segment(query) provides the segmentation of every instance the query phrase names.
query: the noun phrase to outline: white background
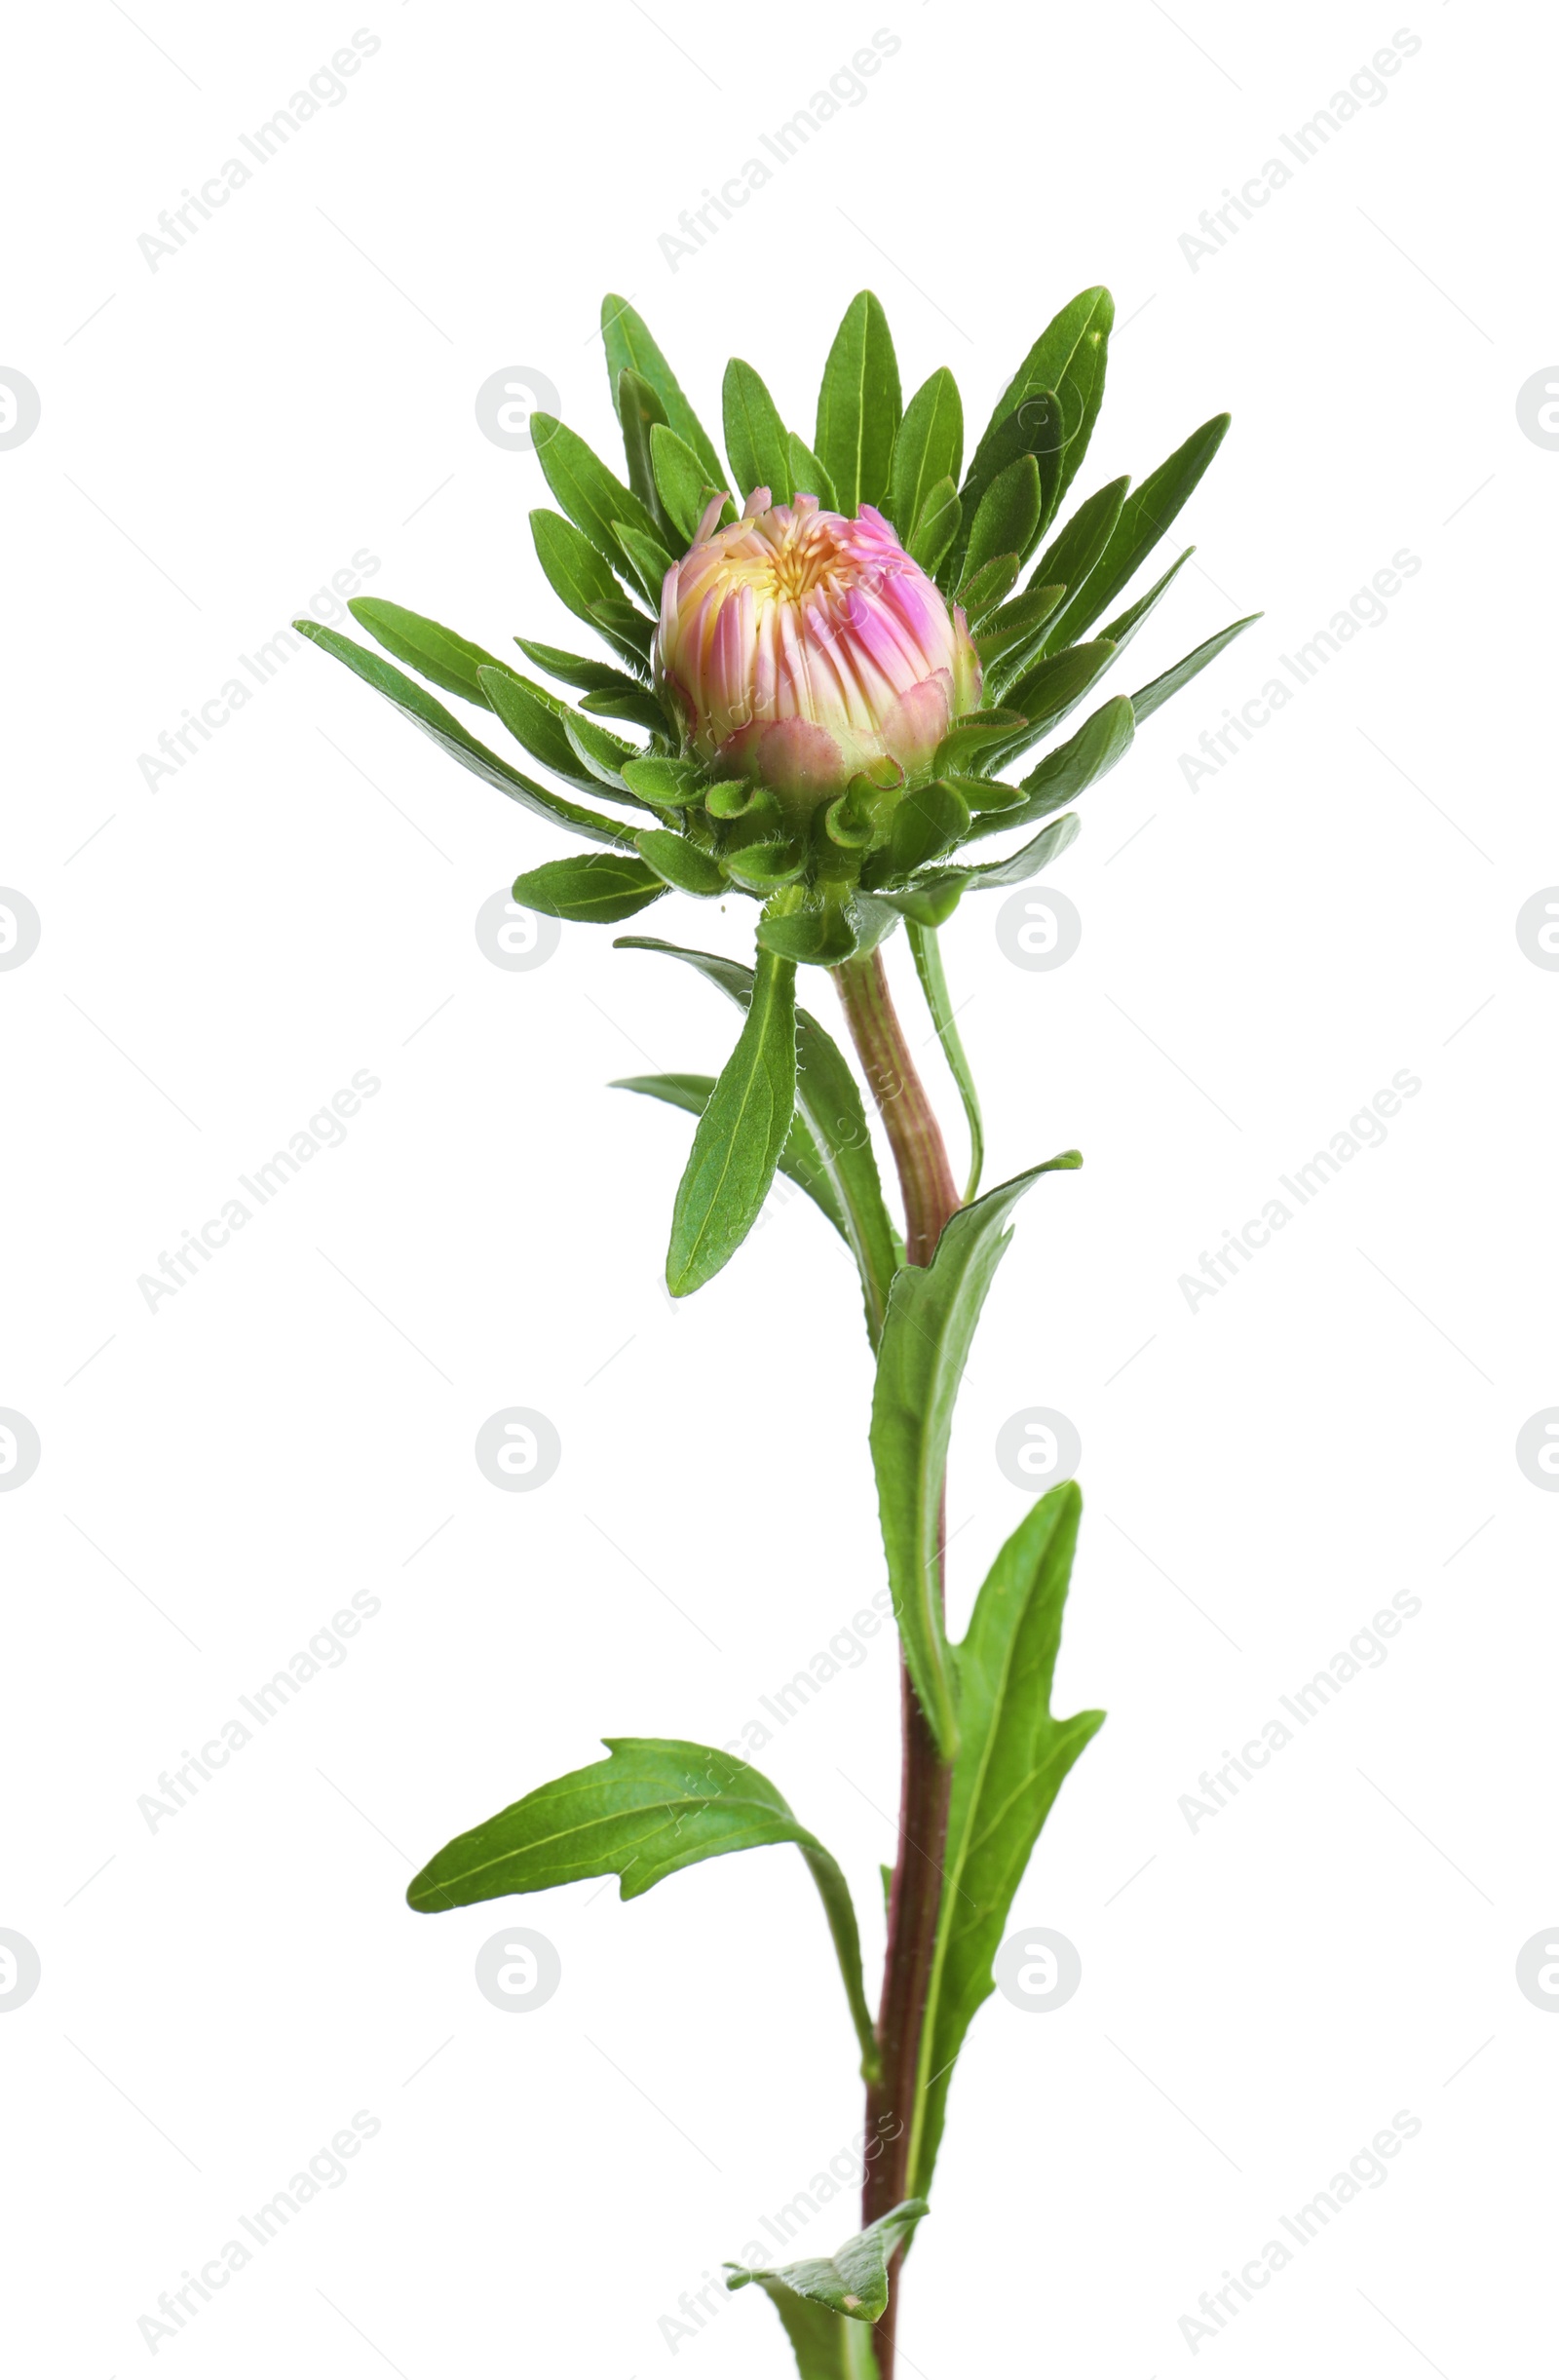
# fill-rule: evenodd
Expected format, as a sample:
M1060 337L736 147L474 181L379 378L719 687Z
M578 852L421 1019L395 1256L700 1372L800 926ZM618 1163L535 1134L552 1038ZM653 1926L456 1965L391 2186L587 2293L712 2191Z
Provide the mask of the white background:
M547 965L507 974L488 963L475 914L562 840L446 761L324 657L305 650L155 791L136 759L364 549L373 585L495 648L515 632L579 642L530 551L541 476L480 434L474 393L492 371L529 365L612 452L596 304L629 294L710 423L726 355L751 358L810 438L817 379L839 314L868 283L887 305L907 392L950 363L972 430L1037 331L1077 288L1106 280L1121 333L1081 493L1229 406L1236 428L1182 524L1199 545L1132 659L1126 691L1230 618L1267 613L1093 794L1056 878L1084 921L1079 953L1052 974L1020 971L995 940L996 902L970 902L944 938L992 1124L991 1181L1075 1143L1086 1169L1040 1185L981 1332L955 1440L955 1619L1024 1505L992 1448L1016 1410L1056 1407L1077 1423L1086 1508L1057 1708L1104 1704L1111 1721L1064 1789L1013 1922L1050 1925L1078 1944L1084 1982L1045 2017L994 2001L978 2020L954 2093L933 2215L909 2269L905 2367L1150 2379L1193 2360L1178 2322L1401 2109L1422 2121L1385 2187L1366 2192L1194 2359L1262 2379L1534 2369L1552 2334L1548 2284L1556 2020L1517 1991L1520 1945L1555 1920L1552 1682L1558 1502L1522 1476L1515 1435L1556 1401L1552 1078L1559 979L1522 955L1514 920L1557 879L1550 556L1559 469L1517 426L1517 389L1559 355L1549 208L1554 38L1537 14L1434 4L1408 19L1419 52L1238 236L1193 270L1181 240L1389 40L1400 20L1362 5L991 12L394 6L368 20L380 47L296 140L154 272L136 246L354 31L323 8L36 11L12 28L3 363L42 398L36 433L0 458L8 686L3 881L35 903L42 940L1 979L8 1223L0 1402L30 1417L42 1460L1 1499L4 1924L36 1945L43 1980L1 2023L11 2360L19 2373L131 2374L149 2360L136 2324L360 2109L381 2123L344 2184L307 2207L155 2360L187 2379L275 2372L652 2375L673 2361L661 2320L845 2146L858 2124L853 2045L799 1860L721 1861L627 1906L594 1884L548 1900L413 1918L402 1894L450 1833L593 1752L599 1733L726 1740L881 1586L858 1300L841 1249L798 1197L674 1313L658 1284L684 1121L603 1087L652 1061L719 1064L733 1012L691 975L569 928ZM894 1664L884 1638L761 1761L852 1875L875 1965L878 1862L892 1855ZM136 1802L358 1591L381 1600L338 1667L151 1832ZM1218 1817L1191 1831L1180 1801L1398 1591L1423 1599L1393 1646ZM885 24L901 46L852 108L673 272L657 240ZM149 1312L136 1282L361 1068L383 1090L177 1297ZM1217 1297L1191 1311L1178 1283L1400 1068L1423 1091ZM1392 603L1215 777L1189 790L1178 762L1404 547L1423 566ZM556 1944L563 1984L543 2010L502 2015L476 1991L475 1951L508 1913ZM564 1458L545 1490L504 1495L477 1473L473 1440L501 1406L548 1413ZM770 2310L736 2297L673 2360L695 2375L789 2367ZM666 902L644 922L671 939L748 946L746 910ZM855 2227L848 2193L802 2235L821 2250Z

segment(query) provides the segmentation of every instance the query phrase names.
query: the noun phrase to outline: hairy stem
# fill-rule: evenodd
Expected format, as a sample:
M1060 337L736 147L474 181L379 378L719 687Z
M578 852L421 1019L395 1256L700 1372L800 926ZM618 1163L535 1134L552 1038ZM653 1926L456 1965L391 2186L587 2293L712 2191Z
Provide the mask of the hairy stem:
M862 2225L875 2221L908 2196L908 2171L926 2001L940 1907L951 1779L901 1661L902 1768L897 1854L889 1895L888 1939L878 2028L882 2074L867 2090ZM833 970L851 1033L893 1148L904 1204L908 1262L928 1264L942 1229L960 1204L943 1137L894 1007L880 952ZM881 2380L894 2380L900 2255L890 2269L890 2306L874 2330ZM943 1532L938 1529L937 1591L942 1593Z

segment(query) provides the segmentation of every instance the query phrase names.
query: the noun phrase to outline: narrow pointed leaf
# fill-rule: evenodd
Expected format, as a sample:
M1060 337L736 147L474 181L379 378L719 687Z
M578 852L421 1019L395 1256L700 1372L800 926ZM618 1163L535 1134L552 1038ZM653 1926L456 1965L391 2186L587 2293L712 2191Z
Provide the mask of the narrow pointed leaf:
M521 905L574 923L619 923L664 896L667 888L664 877L635 855L613 852L564 858L521 874L513 885L513 899Z
M1051 518L1084 454L1102 398L1108 336L1115 313L1108 289L1095 287L1080 293L1047 324L1004 392L981 438L963 490L966 499L980 494L1009 455L1002 434L1011 417L1045 392L1056 397L1056 420L1046 431L1048 449L1056 454L1056 470L1046 495L1046 524Z
M964 432L962 399L951 371L945 365L931 375L909 403L894 442L884 510L906 548L913 538L932 491L946 478L955 491L961 467Z
M1016 551L994 555L960 583L958 599L963 604L971 629L983 625L985 620L1004 604L1019 575L1020 559Z
M1041 650L1049 654L1074 641L1077 630L1068 624L1087 579L1109 542L1129 489L1129 476L1124 475L1095 491L1071 518L1038 561L1033 577L1041 583L1061 582L1067 592L1048 627Z
M971 828L970 840L1035 823L1071 802L1115 767L1130 747L1134 730L1133 707L1128 698L1116 697L1092 713L1074 737L1044 759L1021 784L1022 804L977 819Z
M663 737L667 735L670 724L665 711L648 688L627 685L623 689L586 695L582 700L581 708L584 712L602 718L626 720Z
M967 526L955 551L961 568L962 551L979 504L994 481L1023 455L1033 455L1040 475L1041 514L1028 552L1032 550L1050 513L1060 472L1063 432L1060 401L1050 389L1033 388L986 433L959 490Z
M808 1125L840 1209L862 1281L869 1337L876 1348L886 1311L890 1285L902 1256L885 1202L859 1087L839 1046L804 1008L797 1011L797 1107ZM621 938L616 947L655 951L691 965L743 1009L752 997L753 971L739 962L642 937Z
M1186 562L1196 551L1195 547L1188 547L1154 585L1103 629L1101 633L1116 645L1118 652L1130 641L1155 609Z
M1263 615L1258 613L1232 624L1195 649L1169 670L1130 698L1135 718L1139 723L1168 700L1212 661L1246 628Z
M684 836L665 828L643 830L634 838L639 855L652 869L673 888L696 898L711 898L726 889L726 879L714 859Z
M848 1220L837 1199L822 1159L803 1114L797 1110L779 1162L779 1169L807 1192L849 1248L851 1244ZM702 1115L714 1086L714 1077L704 1074L688 1073L621 1078L610 1085L656 1098L697 1116Z
M844 317L827 359L818 401L814 448L832 478L841 513L854 517L861 503L880 505L887 491L893 452L902 412L898 367L884 310L873 292L864 289L853 300Z
M703 474L717 487L726 483L725 467L683 392L670 367L637 312L623 298L610 293L602 300L601 326L609 375L615 403L623 369L632 368L650 384L663 404L669 427L697 454Z
M907 887L883 891L876 897L897 909L913 925L934 927L943 922L964 893L1007 889L1032 878L1071 846L1081 828L1076 814L1065 814L1016 853L999 863L974 866L959 864L932 869L912 879ZM1003 825L1014 823L1010 815L1000 822Z
M362 628L391 655L436 685L485 707L489 702L478 681L477 671L483 666L502 672L506 666L483 649L438 624L381 597L357 597L348 602L348 609Z
M619 575L647 594L637 565L619 533L617 524L624 523L659 547L656 521L647 508L567 425L549 414L536 411L530 418L536 454L551 490L565 515ZM658 594L659 578L654 579L653 590Z
M1012 675L1019 657L1036 648L1044 636L1046 626L1065 597L1065 584L1042 584L1033 586L985 615L974 640L983 667L988 670L999 664L1007 675Z
M933 485L923 500L919 522L907 548L912 557L929 575L938 578L946 557L955 546L962 518L962 506L953 480L949 476Z
M653 624L644 620L642 633L620 615L628 610L611 567L582 531L560 515L539 507L528 516L539 562L555 594L568 609L602 633L638 672L643 669Z
M631 849L631 830L627 824L571 803L520 774L471 736L459 721L420 686L390 664L314 620L297 620L292 626L374 688L448 753L488 784L539 816L567 826L587 839L609 846Z
M1008 1224L1016 1203L1041 1174L1081 1165L1077 1152L1068 1152L1010 1180L955 1213L943 1230L929 1267L905 1266L895 1276L879 1351L870 1435L893 1599L916 1694L944 1759L952 1757L958 1746L957 1689L940 1608L938 1539L940 1505L955 1400L983 1301L1009 1236Z
M759 485L768 485L774 503L788 503L792 491L787 436L768 389L757 371L742 360L735 358L728 364L723 384L723 422L726 444L739 495L744 501Z
M713 496L728 487L727 478L711 479L696 452L672 431L657 424L650 437L653 468L665 510L685 551L693 542L703 514ZM721 524L737 517L729 502L722 510Z
M874 2033L865 2006L856 1922L845 1878L831 1855L797 1820L777 1788L759 1773L724 1752L681 1740L605 1738L609 1757L545 1785L444 1847L412 1881L406 1897L413 1910L430 1913L605 1875L619 1875L621 1900L635 1899L673 1873L726 1853L788 1842L800 1848L823 1901L864 2057L875 2058Z
M908 2199L836 2250L832 2257L804 2259L779 2268L726 2264L728 2289L736 2290L754 2283L773 2288L773 2284L857 2323L875 2323L887 2310L889 2299L889 2269L893 2259L908 2243L930 2208L924 2199Z
M795 975L793 962L760 949L743 1029L701 1119L675 1202L665 1276L673 1297L691 1295L723 1268L752 1228L768 1193L794 1114L796 1074Z
M629 487L654 520L664 539L670 527L655 481L650 442L652 428L668 423L665 404L650 382L635 370L626 369L620 374L616 396L617 410L623 435Z
M632 563L635 578L650 602L659 610L665 577L672 565L672 557L657 535L646 534L630 523L617 521L613 524L619 543Z
M1074 645L1029 667L1006 692L1007 705L1023 713L1028 724L1010 739L990 747L982 757L984 766L999 772L1048 732L1084 699L1114 661L1116 648L1106 639Z
M968 833L970 821L970 807L954 786L939 777L904 794L894 814L891 829L890 853L894 874L906 874L936 859L962 842Z
M1226 412L1204 423L1126 498L1107 545L1080 592L1077 610L1069 608L1068 623L1073 634L1083 634L1119 596L1171 525L1210 463L1231 424Z
M1037 534L1041 512L1041 481L1038 462L1033 454L1024 454L1007 468L988 486L975 513L965 557L963 588L995 557L1009 555L1022 558Z
M621 770L644 757L641 748L629 743L584 716L565 708L561 713L561 724L570 747L590 777L601 785L619 790L629 790Z
M563 649L516 635L513 641L533 664L563 682L588 692L642 691L640 680L615 666L597 658L575 655Z
M972 2017L993 1989L992 1964L1041 1828L1070 1769L1105 1719L1094 1709L1061 1720L1050 1714L1049 1701L1081 1508L1078 1487L1070 1481L1041 1498L1001 1551L980 1593L968 1633L956 1656L960 1686L961 1744L954 1771L940 1918L923 2036L921 2092L910 2158L911 2188L928 2189L943 2126L950 2075Z
M984 1146L983 1122L976 1085L956 1022L956 1014L945 976L937 929L908 922L907 935L925 998L964 1110L970 1145L970 1169L963 1196L966 1206L975 1200L983 1168Z
M566 733L565 720L578 716L567 704L514 672L495 667L480 672L482 694L500 720L529 753L573 787L600 795L603 781L579 758Z
M793 431L786 436L792 490L816 495L821 508L838 511L837 495L830 476L818 458Z

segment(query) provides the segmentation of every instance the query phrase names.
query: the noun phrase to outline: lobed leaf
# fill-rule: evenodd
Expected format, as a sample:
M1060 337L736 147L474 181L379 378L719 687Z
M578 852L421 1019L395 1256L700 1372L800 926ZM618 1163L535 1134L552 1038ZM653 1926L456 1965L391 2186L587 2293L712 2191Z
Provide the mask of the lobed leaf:
M797 1820L774 1785L746 1764L711 1747L675 1740L604 1738L609 1757L546 1784L446 1845L412 1880L406 1899L419 1913L434 1913L504 1896L548 1890L567 1883L615 1873L623 1901L639 1897L665 1878L712 1857L787 1842L800 1848L824 1904L865 2063L876 2063L875 2035L865 2004L857 1928L847 1883L833 1857Z
M726 2264L727 2287L734 2291L756 2282L772 2294L777 2287L856 2323L875 2323L887 2310L889 2299L889 2268L894 2256L907 2246L930 2207L924 2198L908 2199L841 2246L832 2257L806 2259L778 2268Z

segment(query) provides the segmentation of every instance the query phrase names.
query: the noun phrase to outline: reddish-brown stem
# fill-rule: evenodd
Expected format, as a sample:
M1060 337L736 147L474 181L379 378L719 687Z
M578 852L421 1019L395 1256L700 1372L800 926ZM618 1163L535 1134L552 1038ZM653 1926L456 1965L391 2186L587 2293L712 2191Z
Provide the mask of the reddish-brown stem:
M901 1661L902 1765L898 1847L889 1897L887 1947L878 2029L883 2073L867 2090L862 2223L874 2222L908 2196L908 2171L927 1995L940 1907L951 1778ZM942 1228L960 1204L942 1134L894 1010L880 952L833 970L849 1026L893 1149L904 1203L907 1260L922 1266L930 1261ZM880 2380L894 2380L900 2257L891 2267L889 2308L874 2329ZM942 1590L942 1533L939 1528L937 1587Z

